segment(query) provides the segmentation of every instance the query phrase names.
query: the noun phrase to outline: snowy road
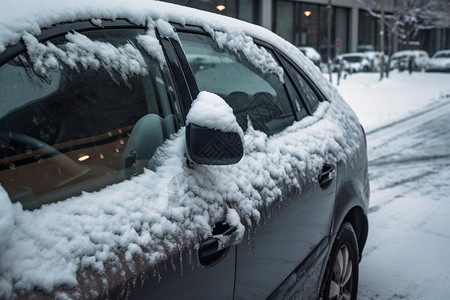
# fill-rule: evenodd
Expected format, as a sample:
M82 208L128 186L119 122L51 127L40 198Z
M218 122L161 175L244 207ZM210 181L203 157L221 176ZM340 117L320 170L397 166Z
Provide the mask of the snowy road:
M450 296L450 124L450 97L447 101L401 120L367 132L371 185L371 202L369 212L370 232L360 269L359 299L444 299Z

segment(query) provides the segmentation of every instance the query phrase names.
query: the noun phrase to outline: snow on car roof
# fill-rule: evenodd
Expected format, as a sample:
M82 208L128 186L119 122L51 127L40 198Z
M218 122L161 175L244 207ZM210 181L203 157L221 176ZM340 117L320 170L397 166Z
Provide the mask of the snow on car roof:
M26 46L35 48L41 29L60 23L91 19L92 24L101 25L101 20L123 18L142 26L157 26L160 33L169 36L175 34L167 26L169 22L201 26L221 44L237 51L243 51L248 59L260 64L262 69L277 73L282 69L254 44L250 36L269 42L285 53L307 73L321 89L329 101L322 102L313 116L306 117L277 135L270 137L249 127L245 134L245 156L238 165L191 168L186 164L184 127L162 146L155 159L159 163L156 172L147 170L142 174L94 193L87 193L31 211L24 211L19 203L12 204L12 209L4 210L0 215L0 233L7 235L0 240L0 298L10 298L17 294L30 292L34 287L49 293L61 293L56 290L63 287L77 291L80 279L77 274L88 267L102 275L109 267L122 273L124 266L118 257L122 255L127 264L133 265L133 256L141 257L151 266L167 258L170 253L188 247L196 247L200 241L211 234L213 224L225 218L239 229L242 237L245 224L258 224L261 210L272 205L282 194L282 186L300 190L307 180L315 180L318 171L325 161L333 163L342 160L352 160L362 134L356 117L332 86L310 61L295 47L266 29L245 22L214 14L166 3L143 0L124 1L112 0L76 0L72 1L42 0L3 0L0 12L0 53L21 39L27 41ZM8 195L0 187L0 203L9 203ZM144 43L158 43L151 35Z
M326 80L317 76L315 71L311 72L307 69L315 69L314 64L307 59L292 45L270 31L262 27L228 17L174 4L150 0L136 0L124 2L120 0L100 0L96 1L84 0L75 1L69 0L62 3L57 0L45 0L36 2L31 0L4 0L2 4L2 9L0 13L0 54L9 46L16 44L27 34L38 36L43 28L48 28L61 23L85 20L90 20L93 24L100 25L102 19L110 20L125 19L135 24L145 26L151 20L162 20L173 23L186 24L203 27L207 32L216 31L237 34L245 34L271 43L287 54L298 64L304 66L309 75L326 85Z

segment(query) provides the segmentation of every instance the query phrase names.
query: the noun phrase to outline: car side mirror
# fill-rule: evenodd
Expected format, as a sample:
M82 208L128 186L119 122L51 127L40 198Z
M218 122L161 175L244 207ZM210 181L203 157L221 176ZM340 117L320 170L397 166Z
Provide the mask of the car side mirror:
M186 130L186 151L188 159L194 163L208 165L225 165L234 164L240 161L244 154L243 137L243 132L238 124L231 108L220 96L209 92L201 91L192 105L186 118L187 123Z
M200 126L191 123L186 126L186 138L187 154L189 159L197 164L212 165L225 165L234 164L240 161L244 154L243 144L240 135L235 132L225 132L223 131Z

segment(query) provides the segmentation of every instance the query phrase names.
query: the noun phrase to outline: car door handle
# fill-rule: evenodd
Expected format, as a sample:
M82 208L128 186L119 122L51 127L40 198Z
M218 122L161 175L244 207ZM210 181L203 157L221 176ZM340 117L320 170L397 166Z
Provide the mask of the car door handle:
M204 266L212 266L216 264L222 260L227 254L230 248L236 241L238 236L237 229L228 225L221 224L217 224L213 232L213 236L201 243L199 249L198 254L200 263Z
M330 164L325 164L320 175L319 174L318 180L320 187L324 190L328 188L331 184L334 178L335 168L336 167Z

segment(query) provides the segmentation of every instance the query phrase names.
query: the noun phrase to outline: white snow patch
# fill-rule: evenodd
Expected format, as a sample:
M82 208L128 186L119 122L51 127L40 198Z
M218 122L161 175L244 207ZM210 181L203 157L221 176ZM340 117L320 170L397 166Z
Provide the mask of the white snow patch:
M141 53L130 43L116 47L109 43L97 41L93 41L84 35L76 32L69 33L65 36L68 42L59 47L50 42L45 44L39 43L37 39L29 34L25 34L23 37L34 71L39 75L45 77L49 69L56 70L60 69L60 61L73 69L78 69L79 65L85 69L91 68L97 71L101 66L110 72L114 71L118 73L125 82L130 75L139 74L144 75L148 74L147 66Z
M102 20L97 18L92 18L91 21L91 23L97 26L102 27Z
M248 61L264 73L277 75L280 81L284 83L284 78L283 76L284 72L269 52L263 48L256 45L251 37L241 32L231 33L222 32L218 31L214 31L212 36L220 48L227 48L239 56L243 54Z
M244 134L241 128L238 124L232 109L226 102L226 101L219 96L213 93L202 91L199 94L192 104L186 119L186 124L192 123L201 126L226 132L234 132L240 134L242 141L244 138Z
M0 205L1 209L0 210L0 258L2 253L7 247L9 243L12 234L14 223L13 208L7 193L0 185Z

